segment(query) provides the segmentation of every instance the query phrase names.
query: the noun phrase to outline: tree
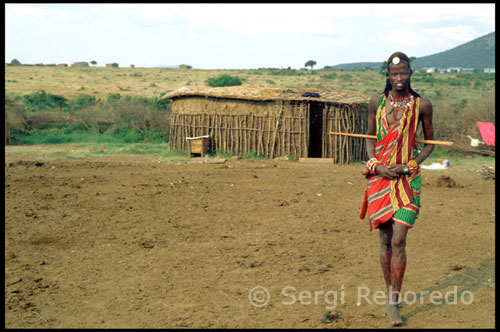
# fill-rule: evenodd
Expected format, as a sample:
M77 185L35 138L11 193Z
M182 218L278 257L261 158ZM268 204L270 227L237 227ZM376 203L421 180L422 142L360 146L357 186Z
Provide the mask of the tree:
M311 71L313 69L313 65L314 66L317 64L316 61L312 60L310 60L305 63L305 67L311 67Z
M10 64L12 66L17 66L21 65L20 61L16 60L18 59L13 59Z
M91 62L90 60L90 64L94 65L94 66L98 63L94 60L92 60Z
M411 64L416 58L415 56L412 56L410 57L409 58Z

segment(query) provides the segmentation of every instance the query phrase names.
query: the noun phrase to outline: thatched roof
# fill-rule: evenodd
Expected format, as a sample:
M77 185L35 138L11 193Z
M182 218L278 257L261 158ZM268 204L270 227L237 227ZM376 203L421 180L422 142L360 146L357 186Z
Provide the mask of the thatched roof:
M367 104L369 101L369 96L357 92L344 90L335 90L320 88L268 88L245 86L235 86L231 87L201 88L193 88L183 87L167 94L159 99L173 99L178 97L191 96L196 96L231 99L237 99L261 101L283 100L300 101L305 100L346 104ZM301 96L306 92L318 93L320 97L305 97Z

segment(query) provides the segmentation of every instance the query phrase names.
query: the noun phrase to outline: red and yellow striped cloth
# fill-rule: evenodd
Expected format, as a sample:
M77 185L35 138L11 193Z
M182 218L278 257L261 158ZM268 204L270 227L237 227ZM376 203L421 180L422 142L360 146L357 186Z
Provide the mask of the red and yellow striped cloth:
M412 227L419 210L419 199L421 183L420 172L417 171L408 176L404 175L392 180L385 179L379 176L372 177L368 181L365 197L367 201L369 218L374 228L392 218L396 221ZM379 162L388 166L398 164L406 164L416 155L417 147L415 141L415 135L418 123L418 115L420 98L416 97L405 110L401 118L390 129L387 119L385 104L387 99L383 94L377 106L376 117L376 131L377 141L375 147L375 156ZM403 209L399 213L395 214L399 209ZM360 218L364 218L363 212Z

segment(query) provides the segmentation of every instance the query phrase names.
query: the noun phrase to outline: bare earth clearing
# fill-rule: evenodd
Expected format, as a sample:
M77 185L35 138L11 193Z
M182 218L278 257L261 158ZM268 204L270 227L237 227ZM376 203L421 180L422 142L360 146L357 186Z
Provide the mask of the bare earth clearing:
M188 163L177 165L153 162L151 156L122 156L65 160L40 160L11 153L21 147L6 147L5 188L5 325L9 328L167 328L183 327L204 328L308 328L388 328L388 318L382 317L373 294L385 288L378 260L379 231L368 232L368 220L359 220L359 212L365 181L360 174L360 164L344 165L252 160L229 160L223 163ZM414 229L409 231L407 245L408 265L402 292L438 291L443 294L456 290L457 302L432 304L428 293L421 298L407 297L409 303L401 308L405 328L495 328L494 181L485 179L467 166L453 167L445 171L423 170L422 210ZM269 302L262 306L252 305L248 292L258 286L266 288L270 296ZM449 176L457 185L449 188L438 181L441 175ZM372 292L357 305L360 292L366 295L367 289ZM250 298L263 301L263 292ZM334 293L338 302L334 308Z

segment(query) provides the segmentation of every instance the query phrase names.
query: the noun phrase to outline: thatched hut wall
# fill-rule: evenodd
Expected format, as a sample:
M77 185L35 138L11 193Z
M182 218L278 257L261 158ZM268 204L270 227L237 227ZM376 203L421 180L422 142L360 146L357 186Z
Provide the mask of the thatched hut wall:
M172 105L172 112L170 138L171 148L186 150L186 137L194 137L207 135L211 136L211 148L225 152L232 152L238 155L243 155L249 153L270 157L284 155L307 156L307 131L306 104L287 101L255 101L198 97L183 97L175 100Z
M333 158L334 163L340 163L351 162L355 160L367 160L366 148L364 139L333 135L329 135L328 132L361 133L366 133L368 130L368 105L355 108L351 108L350 105L336 104L332 104L326 103L324 109L323 115L325 120L323 122L323 158Z
M235 90L216 90L217 88L204 93L195 94L183 93L171 94L164 97L173 97L170 133L170 145L172 149L187 150L187 137L210 136L211 149L241 155L252 153L270 158L281 156L310 157L313 145L317 143L315 157L333 158L334 163L344 163L367 158L363 139L329 135L328 131L363 133L367 132L367 112L368 98L358 97L354 99L343 90L341 101L336 98L324 98L317 100L313 98L299 98L295 95L286 94L280 97L271 97L272 91L264 91L259 95L252 94L254 90L248 89L244 92L248 95L239 97ZM315 120L319 121L319 126L314 127Z

